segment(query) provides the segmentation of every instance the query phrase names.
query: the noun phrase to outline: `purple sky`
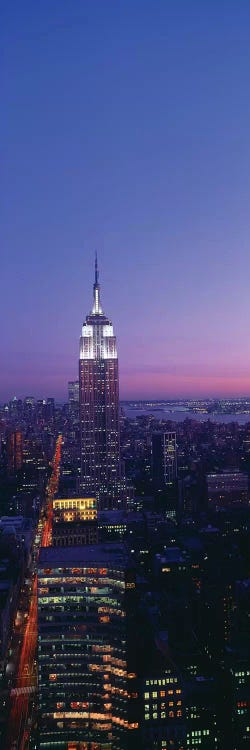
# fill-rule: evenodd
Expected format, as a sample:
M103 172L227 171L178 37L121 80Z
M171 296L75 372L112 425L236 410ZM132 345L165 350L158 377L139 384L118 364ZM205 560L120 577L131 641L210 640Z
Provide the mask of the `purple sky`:
M250 394L249 293L250 261L250 106L249 87L250 65L250 4L248 0L110 0L42 0L3 0L1 15L3 62L0 136L3 149L1 217L2 232L1 277L0 401L18 395L65 397L68 380L77 377L79 339L82 320L91 307L94 253L98 249L103 308L113 321L119 345L121 397L160 397Z

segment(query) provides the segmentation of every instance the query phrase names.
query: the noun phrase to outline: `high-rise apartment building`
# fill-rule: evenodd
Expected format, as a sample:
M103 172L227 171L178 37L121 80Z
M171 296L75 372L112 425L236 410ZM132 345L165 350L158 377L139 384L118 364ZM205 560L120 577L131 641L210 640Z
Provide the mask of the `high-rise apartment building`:
M82 328L82 334L80 340L79 381L80 427L81 455L81 489L84 493L96 496L99 502L99 507L106 507L119 506L119 495L121 498L121 486L119 416L119 388L117 346L112 324L103 312L100 300L100 287L98 277L97 258L95 264L94 300L91 313L87 316Z
M39 677L39 724L38 749L43 750L54 747L58 750L125 750L135 749L138 726L135 708L137 697L135 686L136 677L130 659L128 647L128 616L136 589L133 569L129 567L123 545L115 543L103 545L41 548L38 568L38 655Z

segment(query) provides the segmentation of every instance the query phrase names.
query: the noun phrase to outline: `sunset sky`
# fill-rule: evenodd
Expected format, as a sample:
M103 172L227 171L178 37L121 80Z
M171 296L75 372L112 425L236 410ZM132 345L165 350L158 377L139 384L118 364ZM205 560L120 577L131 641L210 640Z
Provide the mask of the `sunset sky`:
M105 313L112 319L118 340L121 397L173 398L179 396L250 395L250 93L250 4L248 0L48 0L3 0L1 15L2 79L0 135L3 155L1 209L2 240L1 271L0 401L23 395L66 397L67 381L77 378L79 337L82 323L91 306L95 249L99 258L102 303Z

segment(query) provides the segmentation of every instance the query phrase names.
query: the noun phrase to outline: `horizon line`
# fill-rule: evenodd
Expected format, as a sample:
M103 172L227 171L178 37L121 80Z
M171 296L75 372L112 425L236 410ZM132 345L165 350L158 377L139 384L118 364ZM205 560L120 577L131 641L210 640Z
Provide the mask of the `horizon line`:
M238 395L234 394L230 395L211 395L197 396L195 395L191 396L179 395L175 397L150 397L152 396L144 397L137 396L129 397L123 397L119 398L119 403L137 402L146 403L148 402L161 403L165 402L192 401L202 402L207 401L223 401L242 400L246 399L250 401L250 392L249 395L245 394ZM35 396L31 393L24 396L17 396L15 394L7 399L0 400L0 408L4 406L15 399L23 401L26 398L34 398L35 401L42 400L46 400L49 398L53 398L58 403L64 403L68 401L68 398L64 398L61 396Z

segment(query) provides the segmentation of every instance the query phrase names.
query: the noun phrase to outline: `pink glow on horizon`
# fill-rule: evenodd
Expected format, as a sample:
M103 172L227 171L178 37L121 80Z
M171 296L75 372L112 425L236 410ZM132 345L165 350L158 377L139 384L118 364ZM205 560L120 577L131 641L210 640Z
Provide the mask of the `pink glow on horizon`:
M121 372L120 381L120 392L121 398L151 398L156 399L161 398L204 397L215 396L225 397L242 396L250 394L250 377L242 376L227 376L205 375L197 376L193 375L185 376L160 373L134 373L123 375Z
M191 364L181 362L171 366L154 365L128 366L120 364L120 399L148 399L186 398L227 397L250 395L250 367L246 361L245 366L235 366L228 368L218 363L217 365ZM67 401L67 381L77 379L78 375L77 366L72 368L72 358L68 357L65 362L63 368L61 362L52 358L49 363L47 358L43 363L32 360L28 368L25 362L19 372L18 382L15 368L11 367L4 372L4 366L0 374L0 403L7 401L15 395L21 398L31 394L36 398L54 397L59 400Z

